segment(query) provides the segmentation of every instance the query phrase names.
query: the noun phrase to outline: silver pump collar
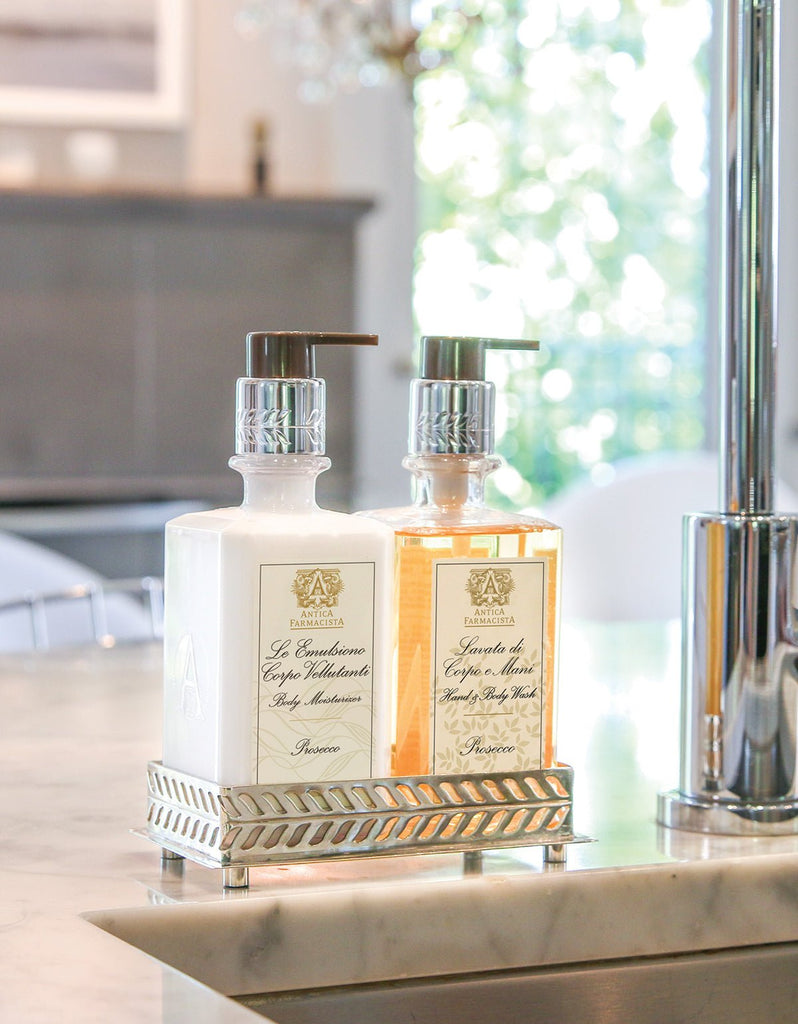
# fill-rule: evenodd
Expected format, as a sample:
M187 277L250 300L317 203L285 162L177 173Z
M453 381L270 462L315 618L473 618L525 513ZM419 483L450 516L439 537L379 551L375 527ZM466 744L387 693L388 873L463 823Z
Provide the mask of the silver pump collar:
M411 455L443 454L450 455L475 455L492 454L494 450L494 429L495 385L485 379L485 357L488 349L538 350L540 342L527 340L462 337L426 336L421 341L419 364L419 377L411 382L409 449Z
M247 335L246 352L247 376L239 379L236 386L236 429L235 450L237 454L324 454L326 449L326 387L323 379L315 377L315 346L325 344L377 344L377 335L371 335L307 332L253 332Z

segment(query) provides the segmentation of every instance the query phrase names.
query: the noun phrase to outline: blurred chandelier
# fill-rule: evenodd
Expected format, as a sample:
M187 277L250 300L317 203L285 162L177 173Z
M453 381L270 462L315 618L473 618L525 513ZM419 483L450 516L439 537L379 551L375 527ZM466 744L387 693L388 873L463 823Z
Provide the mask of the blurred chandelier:
M410 82L421 72L438 65L441 54L417 46L423 28L432 19L434 7L441 6L440 0L287 0L244 0L236 15L236 27L243 36L256 36L267 33L277 54L295 66L301 75L300 97L309 102L324 101L339 91L350 91L382 84L397 73ZM444 5L450 9L459 6L450 1Z

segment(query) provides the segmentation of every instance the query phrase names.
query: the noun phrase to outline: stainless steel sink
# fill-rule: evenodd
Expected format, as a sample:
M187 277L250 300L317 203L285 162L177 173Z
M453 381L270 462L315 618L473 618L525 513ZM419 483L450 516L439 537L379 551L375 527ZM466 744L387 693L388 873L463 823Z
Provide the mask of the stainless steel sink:
M315 991L249 996L239 1002L280 1024L353 1024L367 1021L382 1024L473 1024L497 1021L509 1024L719 1024L793 1024L798 1018L798 943L738 950L556 968L398 982Z

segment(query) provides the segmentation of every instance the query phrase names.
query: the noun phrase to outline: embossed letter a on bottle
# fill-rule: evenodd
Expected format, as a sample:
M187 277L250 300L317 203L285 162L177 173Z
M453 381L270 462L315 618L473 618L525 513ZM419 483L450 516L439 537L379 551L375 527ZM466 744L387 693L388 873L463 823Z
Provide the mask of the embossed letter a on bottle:
M191 719L204 719L199 686L197 676L193 641L190 634L185 634L179 642L177 654L178 678L181 683L180 706L185 717Z

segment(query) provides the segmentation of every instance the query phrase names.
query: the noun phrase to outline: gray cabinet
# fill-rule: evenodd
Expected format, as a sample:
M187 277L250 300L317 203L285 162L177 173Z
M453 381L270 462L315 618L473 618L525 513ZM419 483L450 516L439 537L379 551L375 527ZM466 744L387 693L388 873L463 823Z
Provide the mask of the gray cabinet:
M248 330L353 330L356 224L371 206L367 201L102 194L72 195L0 193L0 503L168 500L237 501L241 480L226 466L233 446L234 381L244 373L244 337ZM320 497L329 504L346 507L351 476L354 353L332 348L318 356L318 372L328 380L328 448L335 470L320 478Z

